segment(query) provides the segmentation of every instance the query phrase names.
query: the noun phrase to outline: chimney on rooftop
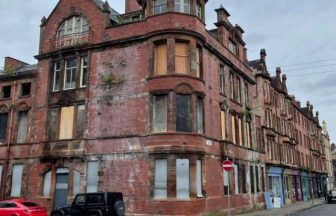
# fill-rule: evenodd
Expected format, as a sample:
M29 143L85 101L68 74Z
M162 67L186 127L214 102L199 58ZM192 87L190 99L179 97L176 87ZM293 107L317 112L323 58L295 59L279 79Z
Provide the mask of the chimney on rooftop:
M29 64L14 58L10 57L5 57L4 69L6 70L7 69L13 69L13 70L17 68L25 65L29 65Z
M223 45L227 47L229 42L229 36L228 38L230 27L229 21L228 19L230 15L225 8L221 4L220 8L219 8L215 10L217 14L217 21L215 24L217 27L218 39Z
M281 73L281 69L282 68L278 67L276 69L276 76L279 80L280 79Z
M140 10L141 10L141 8L137 0L125 0L125 13L129 13L134 12Z
M260 52L260 59L264 62L266 62L266 55L267 57L266 50L265 49L261 49Z

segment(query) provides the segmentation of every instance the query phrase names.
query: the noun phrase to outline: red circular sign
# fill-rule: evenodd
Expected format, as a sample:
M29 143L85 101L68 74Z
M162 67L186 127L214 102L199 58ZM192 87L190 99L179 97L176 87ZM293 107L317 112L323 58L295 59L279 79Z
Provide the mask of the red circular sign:
M223 170L227 171L228 172L232 171L234 167L233 163L231 161L227 160L225 160L222 165Z

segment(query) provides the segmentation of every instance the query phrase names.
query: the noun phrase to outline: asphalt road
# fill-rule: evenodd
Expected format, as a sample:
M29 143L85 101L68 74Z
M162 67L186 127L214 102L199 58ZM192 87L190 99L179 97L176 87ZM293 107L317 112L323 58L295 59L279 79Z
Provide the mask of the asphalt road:
M320 206L310 209L293 214L291 215L296 216L332 216L336 215L336 204L326 204L321 206Z

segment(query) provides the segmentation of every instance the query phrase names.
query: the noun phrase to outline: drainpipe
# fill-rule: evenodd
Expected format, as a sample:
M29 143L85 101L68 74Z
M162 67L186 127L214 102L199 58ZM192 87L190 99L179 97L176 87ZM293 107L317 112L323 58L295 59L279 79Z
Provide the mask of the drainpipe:
M12 97L10 111L9 123L7 141L7 153L5 163L5 168L4 177L7 178L8 174L9 167L10 147L12 133L14 122L14 111L13 106L15 103L16 99L16 95L17 81L14 82ZM4 199L6 195L6 191L7 181L4 181L3 185L4 185L2 193L2 199Z

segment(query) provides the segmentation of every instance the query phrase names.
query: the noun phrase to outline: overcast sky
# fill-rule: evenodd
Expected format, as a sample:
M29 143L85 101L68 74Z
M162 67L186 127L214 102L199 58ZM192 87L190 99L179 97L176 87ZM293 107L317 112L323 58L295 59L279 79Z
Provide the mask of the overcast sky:
M213 28L213 23L217 21L214 10L222 4L231 15L230 20L232 24L239 24L245 31L244 37L248 50L249 60L259 59L259 50L264 47L267 51L267 61L270 72L274 74L275 66L282 66L282 71L288 75L288 87L290 94L295 94L304 106L309 99L314 105L314 111L320 111L320 120L327 120L329 131L332 141L336 141L336 111L336 94L332 94L336 91L336 21L335 17L336 5L336 0L225 0L208 0L206 15L207 28ZM0 33L0 66L3 66L3 58L8 55L30 63L37 63L33 56L38 53L39 33L39 27L42 16L47 17L59 0L12 0L8 1L1 0L0 5ZM119 12L124 12L124 0L109 0L110 5Z

